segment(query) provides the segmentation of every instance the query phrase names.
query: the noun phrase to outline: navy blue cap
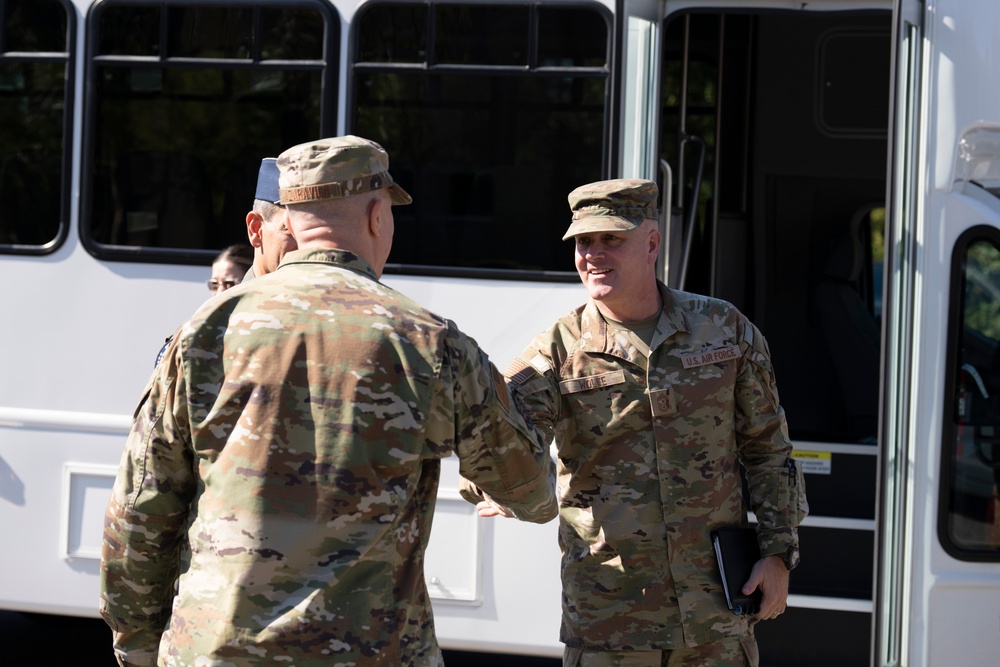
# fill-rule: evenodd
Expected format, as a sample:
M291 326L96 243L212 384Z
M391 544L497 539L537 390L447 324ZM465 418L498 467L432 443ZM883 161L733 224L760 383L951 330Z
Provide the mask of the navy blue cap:
M276 204L280 203L279 182L279 170L276 164L276 158L264 158L261 163L258 176L255 199L264 201Z

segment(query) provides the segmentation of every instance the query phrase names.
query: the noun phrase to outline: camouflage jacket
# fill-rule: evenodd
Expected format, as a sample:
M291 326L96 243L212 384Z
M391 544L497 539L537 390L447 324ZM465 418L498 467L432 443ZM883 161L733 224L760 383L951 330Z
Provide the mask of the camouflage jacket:
M709 535L715 527L747 525L739 467L746 466L762 554L781 554L798 541L797 526L807 511L801 472L790 456L791 448L765 339L733 305L714 299L671 290L660 284L664 304L646 357L630 332L610 328L592 301L564 317L534 341L513 363L507 373L513 394L548 440L554 436L558 454L563 591L562 641L569 646L614 650L679 648L749 633L747 616L736 617L727 609Z
M232 288L206 302L178 332L139 402L106 515L101 574L101 613L113 630L116 652L122 665L441 665L423 573L423 559L435 504L441 458L457 453L462 474L518 510L520 519L546 521L558 513L549 450L512 406L503 378L479 347L453 325L377 281L370 266L351 253L337 250L301 250L287 254L278 271Z

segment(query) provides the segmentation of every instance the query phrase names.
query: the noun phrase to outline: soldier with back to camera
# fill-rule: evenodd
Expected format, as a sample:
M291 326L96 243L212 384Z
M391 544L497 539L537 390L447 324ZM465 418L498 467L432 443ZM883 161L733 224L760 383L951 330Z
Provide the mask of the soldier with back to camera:
M390 178L387 153L375 142L347 135L289 148L277 158L285 223L299 246L284 256L278 268L210 299L179 331L153 376L138 407L106 516L101 575L101 613L113 630L115 652L121 665L442 665L423 571L442 458L457 454L462 474L525 520L544 522L557 514L551 457L510 398L504 379L480 348L451 322L434 314L379 281L391 247L394 227L393 205L409 204L410 196Z

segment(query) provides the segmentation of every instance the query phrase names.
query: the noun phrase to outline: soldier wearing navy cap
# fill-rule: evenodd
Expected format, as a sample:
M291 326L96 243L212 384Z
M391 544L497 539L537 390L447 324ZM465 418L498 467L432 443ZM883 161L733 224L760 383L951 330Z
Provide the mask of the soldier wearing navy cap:
M793 458L766 342L754 325L732 305L721 300L671 289L656 279L655 266L661 239L657 223L657 185L647 180L619 179L582 185L568 195L572 219L564 238L574 240L576 267L590 299L539 336L515 359L506 373L513 397L558 451L563 597L562 641L565 667L651 667L690 665L702 667L758 667L753 625L759 618L776 618L786 607L789 572L798 559L797 526L808 511L801 474ZM710 533L717 527L747 525L739 468L746 469L761 555L743 591L748 594L758 587L764 595L758 617L737 616L728 610L714 556ZM508 515L505 507L466 483L462 492L485 516Z
M275 270L284 254L295 249L297 245L284 223L284 211L281 205L278 182L279 174L275 158L266 158L261 161L252 211L247 213L246 220L247 232L250 243L254 248L254 263L243 279L248 280Z

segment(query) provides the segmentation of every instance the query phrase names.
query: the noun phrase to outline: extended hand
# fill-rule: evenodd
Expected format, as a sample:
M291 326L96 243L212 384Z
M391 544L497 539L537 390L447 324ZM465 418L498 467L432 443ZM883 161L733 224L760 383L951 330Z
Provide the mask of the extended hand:
M749 595L759 588L763 594L760 610L757 615L760 619L772 619L776 618L785 611L788 597L789 573L782 559L778 556L766 556L755 563L749 579L742 588L743 595Z
M496 502L484 493L485 499L477 503L476 507L480 517L487 517L500 516L506 518L513 518L514 514L509 510Z

